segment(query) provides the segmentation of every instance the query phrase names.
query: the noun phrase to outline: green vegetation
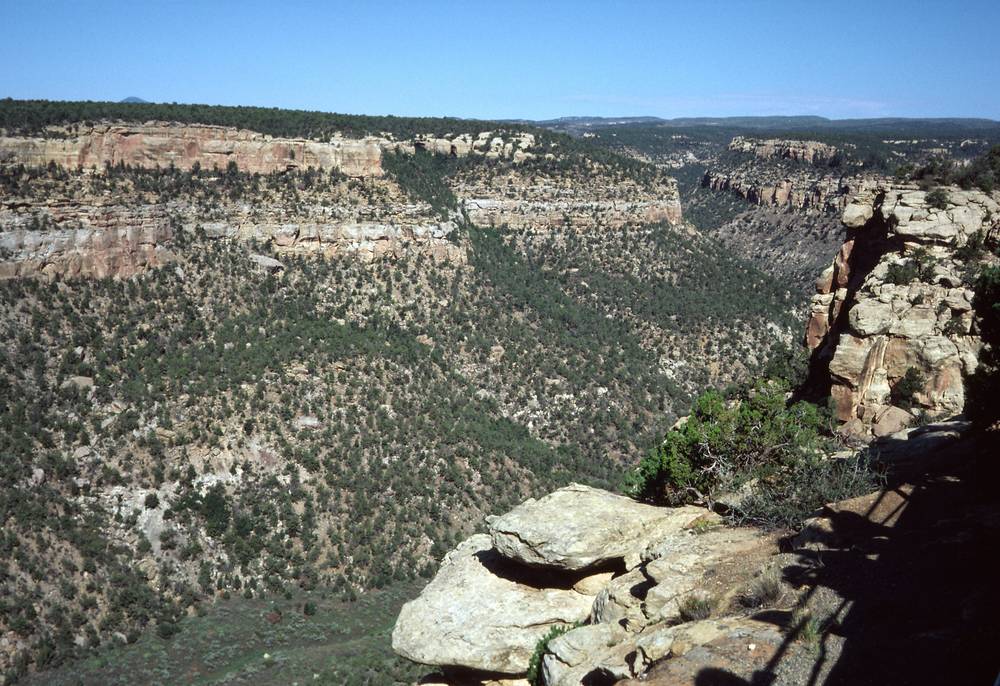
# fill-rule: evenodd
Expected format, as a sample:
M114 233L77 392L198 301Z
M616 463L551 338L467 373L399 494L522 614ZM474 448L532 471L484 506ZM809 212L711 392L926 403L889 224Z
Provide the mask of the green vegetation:
M294 592L291 598L250 599L237 596L202 607L202 611L180 624L184 629L167 640L151 633L128 645L107 644L84 659L23 679L26 685L75 686L82 683L127 686L140 683L187 684L199 686L254 683L263 686L286 686L293 683L329 686L382 686L412 684L427 670L395 656L389 647L391 630L401 605L418 590L414 583L400 583L387 590L364 593L355 603L341 601L328 589Z
M412 199L427 202L435 212L447 217L448 210L456 210L457 202L455 195L445 180L445 176L456 161L451 158L416 149L415 154L395 153L386 153L383 157L383 167Z
M943 185L957 185L965 189L977 188L986 192L992 192L1000 181L1000 145L994 145L988 150L974 158L966 165L956 165L953 160L936 157L919 166L903 165L897 171L897 176L917 181L924 188ZM942 210L947 206L941 203L948 198L940 194L944 189L933 189L928 195L928 202ZM932 202L931 194L936 194Z
M38 134L47 126L62 125L88 126L94 122L105 120L139 123L150 121L166 121L190 124L205 124L242 128L276 136L325 140L336 134L357 138L385 133L391 134L398 139L406 139L418 134L438 135L468 133L477 134L482 131L495 129L498 123L471 119L350 115L274 108L166 103L134 103L74 101L16 100L0 98L0 128L22 135ZM539 130L524 126L503 124L506 130Z
M887 267L886 282L896 285L907 285L916 280L927 282L932 282L937 261L926 248L916 248L904 262L892 263Z
M667 433L663 441L640 464L628 489L635 496L648 502L678 504L696 499L710 501L723 490L735 488L752 479L764 480L780 478L799 462L814 457L824 446L820 433L824 419L815 406L803 401L786 407L787 384L765 381L744 390L736 397L728 398L718 391L708 391L699 396L682 426Z
M926 201L929 206L941 210L946 209L949 203L949 195L946 189L938 187L928 192L926 196Z
M292 591L325 588L346 601L370 590L428 577L442 554L470 532L483 511L505 511L522 500L576 480L604 486L615 482L642 445L663 432L694 386L729 382L750 368L728 363L717 376L696 362L665 373L660 359L766 361L775 335L759 321L791 326L790 301L778 284L702 239L684 236L666 225L552 235L468 227L459 239L468 251L468 264L434 264L418 253L366 266L349 255L325 260L282 254L283 276L257 271L246 252L263 248L175 229L176 263L126 280L3 281L0 440L2 452L3 573L12 592L0 610L4 626L31 640L14 671L53 667L107 644L116 631L134 640L149 633L183 640L189 613L227 596L266 600ZM98 183L190 182L199 194L243 178L118 170ZM166 526L159 538L139 530L137 513L153 489ZM56 180L26 173L16 179L23 193L40 193ZM85 596L98 600L79 628L71 625ZM167 580L157 588L135 568L138 559ZM93 377L94 391L79 390L64 381L74 375ZM53 558L60 566L65 592L53 580ZM301 428L297 418L315 417L315 428ZM45 473L42 485L31 484L35 468ZM73 642L81 632L90 637L86 649ZM90 507L100 497L111 498L107 507Z
M909 367L905 373L892 387L890 395L891 403L896 406L906 410L913 409L915 402L915 395L923 391L926 383L926 380L923 373L917 367Z
M679 604L679 614L682 622L688 622L706 619L711 616L715 606L715 599L710 596L698 593L693 593L684 597Z
M690 415L680 427L671 430L629 477L625 489L636 498L653 503L676 504L697 501L711 505L722 493L745 492L739 503L727 511L731 521L773 527L795 527L824 503L858 495L874 489L879 483L866 458L860 455L845 459L828 459L829 441L823 434L827 422L818 407L803 401L787 403L788 383L772 379L741 388L729 397L715 391L704 392L694 403Z
M544 686L545 683L542 668L542 661L548 650L548 646L551 641L581 625L579 623L574 625L554 626L538 641L530 658L526 679L532 686Z

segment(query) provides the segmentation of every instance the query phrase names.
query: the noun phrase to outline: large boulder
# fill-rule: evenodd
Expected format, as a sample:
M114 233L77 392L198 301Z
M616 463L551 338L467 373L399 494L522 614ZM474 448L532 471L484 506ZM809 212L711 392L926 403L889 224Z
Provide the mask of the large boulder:
M571 589L571 579L561 588L552 586L538 587L530 583L537 575L505 559L493 549L488 535L478 534L466 540L445 557L437 574L417 598L402 607L392 634L392 648L401 656L426 665L465 668L500 674L520 675L526 673L531 655L538 641L554 626L571 625L587 618L594 598Z
M505 515L490 520L489 529L494 547L506 557L529 565L571 570L578 570L623 560L629 569L637 564L639 556L650 542L668 533L682 530L707 512L699 507L664 508L641 504L629 498L598 489L573 483L538 500L530 499Z

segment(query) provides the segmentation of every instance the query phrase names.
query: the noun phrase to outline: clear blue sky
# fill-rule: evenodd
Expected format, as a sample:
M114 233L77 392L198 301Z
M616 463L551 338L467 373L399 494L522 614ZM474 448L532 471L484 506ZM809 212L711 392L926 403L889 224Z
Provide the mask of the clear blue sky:
M211 1L0 0L3 25L0 47L0 97L113 100L133 95L153 101L276 106L353 113L538 119L567 115L714 115L817 114L833 117L906 116L976 116L1000 119L1000 0L971 0L946 3L917 0L854 0L622 2L431 2Z

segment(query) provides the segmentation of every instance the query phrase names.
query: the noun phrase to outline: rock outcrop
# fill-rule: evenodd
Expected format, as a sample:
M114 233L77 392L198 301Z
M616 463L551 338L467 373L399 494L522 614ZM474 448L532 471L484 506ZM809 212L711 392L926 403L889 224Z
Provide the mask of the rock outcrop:
M197 202L183 201L134 203L112 202L96 198L89 202L55 198L35 202L0 198L0 278L29 277L126 277L173 260L170 244L178 231L193 234L201 230L210 239L225 238L269 244L275 251L328 255L348 254L365 263L400 256L403 252L424 253L434 261L462 262L465 253L448 238L456 224L426 216L426 208L410 203L387 204L380 209L389 216L383 221L366 221L364 206L329 207L319 199L316 204L291 211L279 203L261 202L252 206L237 202L219 202L214 210L218 219L204 220Z
M382 156L384 151L413 152L418 149L459 157L477 155L490 159L512 159L515 163L536 157L534 134L498 131L440 137L419 135L408 141L397 141L387 136L370 136L362 138L333 137L326 141L276 137L249 130L223 126L150 121L142 124L114 122L48 128L41 136L0 136L0 163L20 163L29 166L45 166L52 163L68 169L102 169L106 166L123 165L142 168L167 167L189 170L196 165L206 170L225 169L232 163L244 172L265 174L299 168L334 170L351 177L377 177L383 175Z
M844 210L843 221L848 234L832 265L819 277L806 330L806 343L814 352L814 372L827 383L845 432L859 437L888 435L897 432L915 419L909 408L893 407L893 390L911 368L919 371L924 383L905 403L932 416L951 416L962 411L964 404L963 379L975 370L980 341L973 333L972 292L967 267L956 255L956 248L965 244L976 232L990 230L1000 213L998 198L981 192L949 188L944 208L928 202L928 192L914 188L881 185L859 194Z
M401 611L392 635L393 649L402 656L423 664L474 669L489 673L524 674L536 643L553 626L571 625L586 618L594 598L571 589L536 587L526 581L531 578L493 550L488 536L481 534L469 538L445 557L438 573L417 599L406 604Z
M877 177L863 176L849 176L837 177L817 174L806 170L764 170L754 165L744 165L727 172L708 170L702 180L702 186L717 191L734 192L752 205L783 207L815 212L838 212L843 210L857 194L877 186L880 181Z
M682 599L696 592L722 600L732 597L741 577L725 571L729 561L752 567L774 550L773 539L754 529L731 530L717 527L717 516L700 507L656 508L592 488L572 484L538 500L529 500L511 512L489 521L490 535L474 535L446 557L437 575L418 598L403 607L393 633L393 650L409 659L444 669L450 684L483 683L502 675L509 679L524 675L537 642L555 626L571 629L550 644L543 666L547 684L580 686L601 675L622 678L639 675L650 663L668 654L677 639L693 644L720 635L716 624L673 626L679 619Z
M545 231L656 222L680 223L682 216L675 183L664 176L651 188L630 178L618 178L586 159L572 172L545 167L560 151L541 147L532 133L502 130L446 136L418 135L404 142L388 136L357 139L335 137L327 141L276 138L255 132L219 126L150 122L143 124L103 123L50 128L37 137L0 136L0 163L17 175L22 164L35 171L55 164L50 179L30 170L0 194L0 277L128 276L171 260L169 243L179 230L203 229L208 237L268 242L275 251L354 255L365 263L419 251L434 261L463 261L465 251L449 238L461 213L475 223ZM473 156L506 162L467 166L449 183L461 204L448 220L426 203L413 200L393 177L382 174L382 158L387 152L412 154L419 150L457 157ZM245 181L253 187L253 202L246 202L219 171L233 164L242 172L265 174L321 170L324 181L278 192L280 177ZM137 185L118 167L202 170L191 183L168 193L150 192L164 185L160 180ZM524 163L537 158L541 168L523 171Z
M144 124L109 123L53 129L47 135L35 137L0 137L0 159L32 166L45 166L51 162L66 168L100 169L121 164L136 167L175 167L189 171L195 164L207 170L214 168L225 169L232 162L245 172L264 174L294 168L334 169L348 176L381 176L382 139L372 138L355 139L334 138L327 142L275 137L247 130L221 126L159 122L148 122Z
M489 522L490 534L494 548L508 558L524 564L573 571L621 560L629 567L634 567L640 555L653 538L665 531L679 530L705 514L703 508L691 507L668 509L642 504L628 498L578 484L572 484L537 500L528 500L510 512Z
M769 139L764 140L740 136L736 136L731 141L728 147L729 151L752 154L758 158L769 159L775 158L806 162L812 164L820 164L828 162L838 154L838 149L834 146L816 141L803 140Z

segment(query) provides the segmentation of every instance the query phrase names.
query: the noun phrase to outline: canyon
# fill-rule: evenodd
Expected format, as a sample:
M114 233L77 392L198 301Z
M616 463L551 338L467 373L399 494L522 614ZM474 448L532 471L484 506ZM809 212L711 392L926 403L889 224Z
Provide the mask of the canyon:
M256 240L280 250L329 254L349 252L368 262L411 251L426 252L435 260L462 260L462 250L448 238L460 213L442 221L427 203L407 197L396 182L386 177L381 164L384 153L414 155L418 150L456 158L479 156L487 164L506 163L500 176L476 166L464 170L450 183L459 199L461 214L482 225L500 225L544 231L553 228L620 227L628 223L682 222L675 184L668 177L646 187L592 168L583 176L547 168L524 168L537 157L543 165L560 157L558 152L540 152L532 134L483 132L442 138L422 134L401 142L385 138L340 139L328 142L276 138L234 128L148 123L144 125L100 125L87 129L49 131L45 137L0 138L3 164L81 169L75 189L31 197L4 195L0 200L0 279L21 276L128 276L170 260L168 244L174 232L202 226L208 236ZM216 179L231 164L242 173L253 175L288 174L313 169L336 176L335 188L311 192L296 202L274 197L249 203L220 198L208 218L202 207L183 200L155 198L137 191L126 205L106 188L98 193L87 187L87 176L106 166L156 170L179 169Z

